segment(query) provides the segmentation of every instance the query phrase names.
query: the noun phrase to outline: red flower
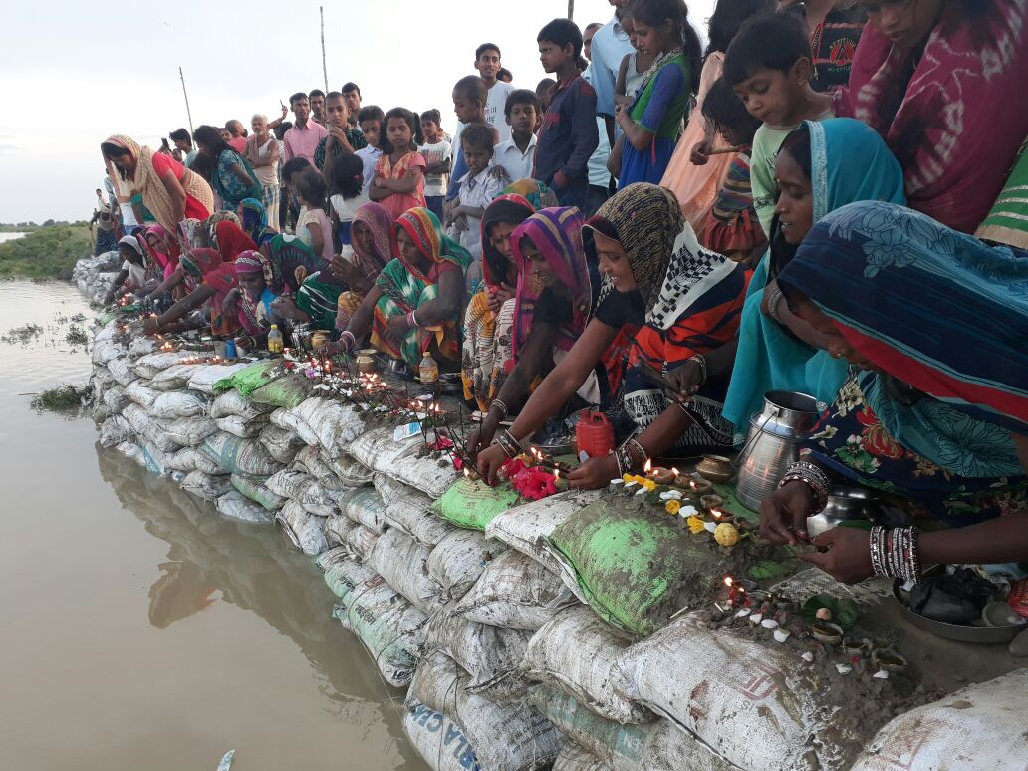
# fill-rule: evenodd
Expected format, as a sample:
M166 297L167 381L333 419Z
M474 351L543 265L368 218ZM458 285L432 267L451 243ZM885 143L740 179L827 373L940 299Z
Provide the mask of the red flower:
M551 473L539 467L533 467L522 470L511 478L512 487L525 499L531 501L539 500L556 492L556 479Z
M517 457L512 459L507 459L501 466L498 473L501 477L509 480L527 468L526 464Z
M858 422L865 427L862 433L864 448L872 455L889 459L900 459L903 455L903 449L880 423L877 417L869 407L865 406L856 415Z

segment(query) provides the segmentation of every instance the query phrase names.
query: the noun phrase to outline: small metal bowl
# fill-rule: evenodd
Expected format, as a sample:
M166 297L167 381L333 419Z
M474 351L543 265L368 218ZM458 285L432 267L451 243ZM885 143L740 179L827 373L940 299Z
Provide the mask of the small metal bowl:
M735 474L735 470L730 459L724 456L712 455L704 455L702 460L696 466L696 470L703 478L715 483L727 483Z

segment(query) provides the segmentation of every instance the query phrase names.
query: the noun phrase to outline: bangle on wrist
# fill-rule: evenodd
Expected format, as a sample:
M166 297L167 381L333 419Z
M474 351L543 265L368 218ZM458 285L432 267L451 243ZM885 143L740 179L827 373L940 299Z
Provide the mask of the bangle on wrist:
M700 386L704 385L707 381L708 377L707 363L705 357L701 354L694 354L688 361L696 362L701 371L701 379Z

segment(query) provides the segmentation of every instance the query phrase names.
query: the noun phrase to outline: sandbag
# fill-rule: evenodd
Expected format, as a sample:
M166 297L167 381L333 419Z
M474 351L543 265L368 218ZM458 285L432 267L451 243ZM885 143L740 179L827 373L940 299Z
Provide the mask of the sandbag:
M440 650L459 664L469 676L468 688L472 690L495 687L502 683L516 680L531 636L530 632L485 625L470 621L446 606L434 612L425 627L424 633L426 645L429 649Z
M128 421L120 415L112 415L103 421L100 430L100 442L102 447L107 448L113 447L123 442L129 441L134 437L134 432Z
M397 528L414 537L420 542L433 546L441 540L443 536L455 528L434 515L432 508L433 501L422 493L415 491L408 492L396 497L396 489L386 489L382 484L376 484L376 490L384 490L393 498L386 503L384 518L386 525ZM397 483L397 486L407 490L412 488ZM380 473L377 477L384 477Z
M337 514L326 518L325 527L325 537L330 546L341 546L345 544L349 534L357 525L348 518L341 514Z
M416 454L405 454L397 458L390 472L395 478L404 483L422 491L433 499L438 499L457 481L464 478L454 467L450 457L445 452L442 458L436 459L429 456L420 457Z
M468 678L453 661L439 653L420 664L415 674L405 704L408 708L416 702L447 715L469 737L481 767L496 771L528 771L551 764L559 751L563 738L554 725L530 705L498 705L482 695L468 691Z
M246 474L252 476L269 476L281 469L282 465L273 459L260 441L255 439L242 439L224 432L218 432L206 438L199 446L202 453L222 467L232 472Z
M291 414L290 410L283 408L278 408L271 411L269 419L271 424L278 427L291 432L296 432L296 423Z
M391 588L427 615L442 603L440 587L428 573L426 565L430 552L428 548L419 544L412 538L394 529L389 529L379 537L367 561L371 567L384 577Z
M249 396L252 391L270 381L271 378L282 370L282 360L268 359L250 363L243 363L231 372L226 372L213 384L213 390L219 394L231 389L235 389L244 396Z
M269 454L278 462L286 464L292 463L298 451L303 445L303 441L295 431L281 428L276 425L265 425L260 432L260 440L268 450ZM233 390L226 393L235 393Z
M458 726L446 716L423 705L415 699L408 698L405 704L403 722L404 730L409 740L422 758L433 771L480 771L481 767L477 760L471 744Z
M121 413L131 402L126 393L125 388L119 385L111 387L103 393L103 403L112 415Z
M536 685L529 689L529 701L541 711L567 738L566 744L573 743L589 751L604 764L600 767L612 771L728 771L736 768L718 756L688 733L666 719L640 725L624 725L602 718L578 703L566 693L547 685Z
M139 335L132 337L128 345L128 353L130 357L139 357L160 352L160 348L161 344L155 338ZM117 274L111 274L111 284ZM113 325L110 329L116 329L117 325Z
M347 488L356 488L368 485L372 482L374 472L359 462L347 456L341 456L337 458L325 458L326 463L343 486Z
M414 495L419 495L427 499L431 504L431 499L427 498L424 493L396 479L388 474L382 473L374 473L372 481L376 490L382 498L384 502L387 506L396 501Z
M163 453L170 453L178 450L181 445L176 442L166 433L164 421L150 417L138 404L130 404L121 413L131 426L138 438L145 439Z
M491 542L480 532L469 530L458 529L445 536L431 551L426 566L429 573L442 589L448 599L458 599L466 594L481 574L489 560L506 550L506 546L496 542ZM389 511L387 507L387 520Z
M230 478L231 486L243 495L268 510L273 512L279 510L285 504L286 499L272 492L266 485L264 480L258 477L249 477L233 473Z
M347 495L345 499L345 508L342 512L351 519L371 529L377 533L381 534L385 527L385 506L380 495L372 488L363 488ZM335 502L339 503L341 499L337 497Z
M187 473L179 486L184 490L197 497L207 501L215 501L232 490L232 486L228 478L220 476L212 476L200 471L194 470Z
M266 484L269 490L284 498L291 499L303 506L308 512L321 516L330 516L337 511L333 501L323 489L316 479L307 474L289 469L283 469L268 478Z
M318 445L326 457L336 458L343 454L344 450L364 431L364 422L354 406L342 403L334 399L315 396L306 399L291 409L297 432L310 445Z
M291 468L313 475L326 491L342 489L338 479L329 465L321 455L320 448L316 445L307 445L298 450Z
M177 390L179 391L160 392L151 404L148 411L154 417L164 419L172 419L198 416L206 412L207 406L207 399L201 392L189 390Z
M211 417L216 419L234 415L248 421L269 414L272 408L268 405L260 404L254 402L234 389L219 394L213 401L210 410Z
M394 428L382 427L366 431L350 444L348 451L350 455L370 469L384 473L391 473L397 459L403 455L415 453L424 441L420 434L401 441L394 440L393 435Z
M409 684L420 657L423 644L421 630L427 619L424 614L390 589L377 574L370 582L363 583L341 599L340 605L333 612L339 619L345 617L350 627L366 646L387 683L399 687Z
M845 767L852 760L853 748L865 745L870 735L858 735L860 730L874 731L874 718L858 729L859 720L834 721L839 707L826 696L831 684L825 669L801 665L795 652L783 646L708 629L699 612L681 617L624 652L616 665L626 683L625 696L645 705L694 734L732 764L755 771L788 769L833 769ZM853 704L851 708L878 711L874 704Z
M492 519L485 529L486 536L504 543L537 561L556 574L561 572L559 562L551 557L545 547L554 530L573 515L600 496L600 491L568 490L540 500L526 503L503 512Z
M132 367L139 377L149 380L161 372L173 366L186 363L195 364L214 358L215 354L211 352L181 351L167 351L154 353L140 357Z
M127 357L110 360L107 364L110 373L114 380L119 384L126 387L135 381L139 379L131 367L130 360Z
M565 741L550 771L611 771L610 767L597 756L587 749L573 742Z
M214 365L200 365L191 375L188 385L191 389L200 391L209 395L215 395L214 386L216 382L220 381L249 366L247 363L241 362L233 365L218 364Z
M266 423L266 417L263 421L259 417L248 420L237 415L229 415L215 420L218 429L241 438L250 438L258 436L261 432Z
M143 380L137 380L130 383L125 389L125 393L129 400L143 408L145 411L149 412L155 400L161 393L147 386Z
M194 364L178 364L170 367L161 372L157 373L149 382L150 387L160 391L166 391L177 390L186 387L192 374L198 366Z
M117 445L115 449L127 457L142 465L143 461L141 457L141 448L135 442L126 441Z
M183 447L183 448L167 456L167 466L169 470L188 473L197 469L196 460L198 453L196 449L192 447ZM210 463L210 461L205 458L203 459Z
M318 560L324 571L324 579L327 585L340 600L345 604L353 592L359 588L363 592L367 587L383 585L385 581L366 565L355 562L347 556L345 548L339 547L325 552L319 556ZM344 606L343 612L337 615L342 621L346 615Z
M264 508L250 501L235 490L231 491L218 498L215 505L219 513L228 518L251 524L270 524L275 521L274 516Z
M275 516L275 520L281 525L295 546L309 556L315 556L328 549L328 544L325 538L323 528L325 519L311 514L299 503L291 500L285 503Z
M914 709L895 718L879 731L852 767L852 771L890 771L904 769L947 769L970 768L1004 771L1022 771L1028 758L1028 735L1023 721L1028 711L1028 669L1020 669L989 681L968 686L938 701Z
M434 505L434 512L456 526L483 531L493 518L517 504L519 497L516 491L507 482L490 488L483 480L461 477L444 492Z
M218 428L214 421L205 417L184 417L169 421L165 426L165 432L170 439L184 446L196 446L207 437L216 432Z
M167 454L153 443L144 438L139 444L141 451L141 456L142 462L145 468L152 473L160 475L164 475L172 471L167 466Z
M575 597L557 577L529 558L517 552L509 551L499 555L488 563L476 583L455 605L455 610L471 620L480 623L516 629L536 631L558 612L576 603Z
M126 357L129 353L125 346L110 340L94 342L92 353L92 363L99 365L109 365L112 361Z
M655 719L654 713L622 696L630 688L621 671L616 666L619 656L629 647L629 643L610 629L589 608L575 607L562 612L544 625L531 639L524 660L524 670L529 678L557 686L602 717L624 724L648 722Z
M363 563L367 560L373 551L380 535L370 528L363 525L355 525L347 535L346 546L351 558L357 562Z
M249 397L256 402L277 407L294 408L309 396L313 389L314 383L303 372L294 372L294 373L281 376L264 385L258 387L249 392Z

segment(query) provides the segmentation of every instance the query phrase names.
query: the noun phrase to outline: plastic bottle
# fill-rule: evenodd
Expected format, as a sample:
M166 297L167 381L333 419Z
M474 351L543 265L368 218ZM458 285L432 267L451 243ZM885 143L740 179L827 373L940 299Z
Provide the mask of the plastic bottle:
M419 366L419 374L420 380L423 385L432 384L436 383L439 378L439 373L437 363L426 350Z
M283 353L284 349L284 345L282 333L278 329L277 325L273 324L268 335L268 350L270 353L277 354Z

